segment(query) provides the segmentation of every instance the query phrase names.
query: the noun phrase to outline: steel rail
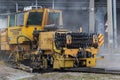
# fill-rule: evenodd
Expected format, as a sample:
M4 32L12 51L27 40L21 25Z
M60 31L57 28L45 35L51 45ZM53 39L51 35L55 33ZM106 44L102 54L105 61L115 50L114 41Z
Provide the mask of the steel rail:
M84 67L86 68L73 68L67 69L63 69L62 72L80 72L87 73L91 73L104 74L113 74L120 75L120 70L113 69L101 68L88 68Z

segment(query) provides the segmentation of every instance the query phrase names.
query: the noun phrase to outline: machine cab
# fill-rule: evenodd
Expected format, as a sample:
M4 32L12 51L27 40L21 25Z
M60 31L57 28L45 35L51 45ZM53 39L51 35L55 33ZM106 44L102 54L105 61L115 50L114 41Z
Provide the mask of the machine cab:
M16 40L18 36L23 35L27 37L32 41L33 40L33 36L32 34L34 30L34 29L41 30L41 31L45 29L46 28L51 28L51 24L53 28L55 26L57 26L58 27L62 25L62 12L59 10L49 9L45 9L47 8L43 9L42 8L40 9L36 9L22 12L11 14L8 16L8 32L9 44L16 44L16 41L18 40ZM26 38L22 38L18 41L20 41L20 43L22 43L28 40L24 39Z

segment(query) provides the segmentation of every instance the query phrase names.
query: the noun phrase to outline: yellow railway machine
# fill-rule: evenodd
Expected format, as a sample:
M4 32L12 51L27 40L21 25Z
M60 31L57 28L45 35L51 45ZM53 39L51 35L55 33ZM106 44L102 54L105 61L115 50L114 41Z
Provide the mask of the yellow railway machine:
M62 12L59 10L50 9L44 8L40 8L42 9L36 9L23 12L15 13L10 14L8 17L8 28L7 28L1 32L0 36L1 50L8 51L9 53L9 60L15 61L14 62L18 65L16 66L20 66L20 64L27 66L34 69L47 69L51 68L56 69L64 68L81 67L92 67L96 66L96 62L97 58L96 56L98 52L99 48L104 42L104 36L101 34L90 33L76 32L69 31L62 28L60 27L63 25L62 20Z

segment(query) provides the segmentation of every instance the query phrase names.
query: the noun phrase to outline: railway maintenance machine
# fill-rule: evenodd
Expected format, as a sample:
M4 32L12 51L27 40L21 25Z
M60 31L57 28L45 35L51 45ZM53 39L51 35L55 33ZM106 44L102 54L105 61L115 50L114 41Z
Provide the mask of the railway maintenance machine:
M19 66L23 65L29 67L33 69L50 69L48 68L57 69L65 68L84 67L92 67L96 66L96 62L97 58L96 56L98 52L100 46L102 46L104 42L104 36L101 34L94 33L74 32L61 28L62 24L63 26L62 19L62 12L59 10L50 9L44 8L39 8L41 9L37 9L20 12L16 13L13 13L8 16L8 26L4 31L3 29L0 35L1 51L6 51L10 54L9 55L8 59L16 63L17 66Z

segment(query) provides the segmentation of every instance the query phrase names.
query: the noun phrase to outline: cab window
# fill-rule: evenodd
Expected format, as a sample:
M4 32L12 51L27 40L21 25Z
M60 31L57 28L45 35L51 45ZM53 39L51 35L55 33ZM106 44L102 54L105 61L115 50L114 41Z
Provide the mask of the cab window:
M15 14L11 14L13 15L10 15L9 26L11 27L15 26Z
M30 12L28 17L27 24L28 25L42 25L43 12Z
M59 22L60 18L59 20L60 16L60 13L55 12L57 13L53 12L49 12L48 14L48 18L47 25L52 25L50 24L59 25Z
M20 13L16 14L16 26L20 26L24 25L24 13Z

